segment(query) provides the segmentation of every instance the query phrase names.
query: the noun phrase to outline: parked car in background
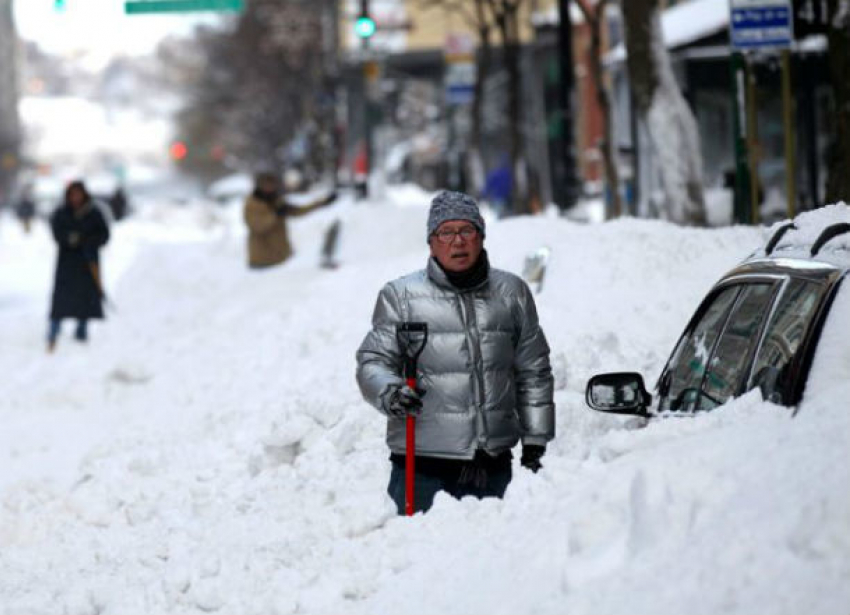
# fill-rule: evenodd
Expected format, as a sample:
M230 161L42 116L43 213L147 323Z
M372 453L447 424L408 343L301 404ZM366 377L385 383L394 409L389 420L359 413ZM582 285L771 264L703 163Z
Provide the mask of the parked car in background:
M850 284L844 283L850 270L850 208L843 203L812 211L774 226L768 243L715 283L694 314L675 347L655 386L655 399L647 392L641 375L633 372L600 374L589 379L585 399L591 408L604 412L645 416L690 414L710 410L753 389L760 389L764 399L783 406L797 406L804 395L835 381L850 378Z

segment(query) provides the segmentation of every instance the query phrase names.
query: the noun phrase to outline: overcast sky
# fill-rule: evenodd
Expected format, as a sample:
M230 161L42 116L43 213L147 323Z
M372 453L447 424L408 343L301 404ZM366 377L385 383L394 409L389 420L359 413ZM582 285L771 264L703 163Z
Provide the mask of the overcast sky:
M34 41L47 51L56 52L84 51L96 58L103 58L122 53L138 54L152 51L160 40L170 34L189 34L195 25L202 21L214 22L220 14L210 13L198 13L125 16L123 0L66 0L66 10L60 13L54 9L54 0L15 0L14 11L18 32L24 39Z

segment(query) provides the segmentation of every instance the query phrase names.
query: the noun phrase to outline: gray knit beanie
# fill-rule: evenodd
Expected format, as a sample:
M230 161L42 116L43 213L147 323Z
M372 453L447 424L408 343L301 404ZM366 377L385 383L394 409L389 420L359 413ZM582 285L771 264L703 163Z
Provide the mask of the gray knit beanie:
M448 191L443 191L432 199L427 224L427 241L442 223L449 220L466 220L472 223L483 237L485 236L485 223L479 211L476 201L470 196L463 193Z

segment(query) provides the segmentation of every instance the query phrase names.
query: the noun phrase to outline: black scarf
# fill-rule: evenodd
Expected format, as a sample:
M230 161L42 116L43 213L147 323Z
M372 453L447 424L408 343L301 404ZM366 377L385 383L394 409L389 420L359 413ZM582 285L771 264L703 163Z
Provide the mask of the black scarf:
M485 281L489 274L489 262L486 250L482 249L481 253L475 263L467 270L460 272L452 272L447 270L440 265L439 261L435 260L445 274L448 280L453 286L459 290L467 290L476 287Z

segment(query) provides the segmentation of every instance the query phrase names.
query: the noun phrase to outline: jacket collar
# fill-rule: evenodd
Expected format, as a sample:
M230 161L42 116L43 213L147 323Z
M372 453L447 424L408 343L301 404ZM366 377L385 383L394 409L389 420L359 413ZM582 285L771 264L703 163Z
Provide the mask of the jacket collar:
M480 258L484 261L483 266L486 267L486 273L482 281L473 286L465 288L460 288L452 284L446 272L439 264L434 257L429 257L426 270L427 277L438 286L442 288L456 292L469 292L481 289L486 285L489 279L489 269L490 271L489 260L486 251L482 250Z

